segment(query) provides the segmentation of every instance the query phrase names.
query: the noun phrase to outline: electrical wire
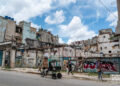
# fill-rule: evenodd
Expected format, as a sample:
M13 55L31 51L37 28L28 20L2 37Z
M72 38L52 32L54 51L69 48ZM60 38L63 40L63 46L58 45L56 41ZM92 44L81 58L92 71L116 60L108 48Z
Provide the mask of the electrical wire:
M114 16L113 17L117 18L117 16L113 14L109 8L104 4L102 0L99 0L100 4L110 13L112 13L110 14Z

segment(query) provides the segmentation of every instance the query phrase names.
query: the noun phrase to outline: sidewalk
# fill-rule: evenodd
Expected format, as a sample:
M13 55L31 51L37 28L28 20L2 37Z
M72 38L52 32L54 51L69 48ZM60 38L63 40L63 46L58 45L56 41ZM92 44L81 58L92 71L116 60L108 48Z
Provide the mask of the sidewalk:
M62 71L63 78L68 78L81 79L89 80L93 80L97 81L95 80L99 81L98 80L97 76L89 76L88 74L84 73L74 73L74 75L68 75L67 73L63 72ZM28 73L35 74L39 74L41 73L37 70L39 69L27 68L16 68L12 69L0 68L0 70L14 71L19 72ZM103 81L120 81L120 78L119 80L115 80L110 77L111 78L103 78Z
M90 76L84 73L76 73L73 75L69 75L66 73L62 73L64 77L71 78L81 79L92 80L97 80L98 82L98 77L96 76ZM103 81L111 81L113 79L109 78L103 78Z

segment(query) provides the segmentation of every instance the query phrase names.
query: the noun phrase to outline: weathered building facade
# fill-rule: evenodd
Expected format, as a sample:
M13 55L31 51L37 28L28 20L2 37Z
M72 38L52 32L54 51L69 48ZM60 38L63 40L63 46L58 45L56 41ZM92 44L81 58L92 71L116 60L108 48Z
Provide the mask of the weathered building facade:
M15 51L13 47L15 43L14 44L15 36L16 25L16 21L14 21L14 19L7 16L5 17L0 17L0 53L1 51L0 56L0 66L3 66L8 64L12 67L14 67L15 62L14 59L15 55Z
M84 56L85 58L92 57L116 57L118 56L119 58L120 54L119 43L120 42L112 40L114 39L114 37L115 33L111 30L113 29L102 29L104 30L100 30L98 36L96 36L91 39L80 41L71 43L74 45L76 45L80 46L80 49L84 52ZM78 52L81 53L83 52Z
M37 33L37 38L39 41L46 42L50 43L57 44L59 43L59 39L58 36L53 36L55 35L51 34L52 33L48 31L41 28L41 30L40 28L38 32Z
M0 42L4 42L11 41L13 39L14 39L15 32L16 28L16 22L14 20L10 19L10 16L9 18L3 17L0 16Z
M116 34L120 34L120 0L117 0L117 4L118 12L118 20L116 30Z
M31 23L30 22L22 21L19 23L19 25L22 29L22 43L26 44L26 39L28 38L32 39L36 39L36 28L31 27Z

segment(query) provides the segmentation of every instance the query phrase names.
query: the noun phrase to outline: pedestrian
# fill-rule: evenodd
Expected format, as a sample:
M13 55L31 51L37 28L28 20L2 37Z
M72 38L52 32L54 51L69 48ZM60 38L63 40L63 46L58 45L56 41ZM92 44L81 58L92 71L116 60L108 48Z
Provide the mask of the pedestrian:
M101 68L98 68L98 80L102 80L102 73L103 73Z
M66 65L66 72L68 75L68 69L69 71L68 66L68 62Z
M68 76L69 74L70 72L73 76L72 64L70 61L68 64Z

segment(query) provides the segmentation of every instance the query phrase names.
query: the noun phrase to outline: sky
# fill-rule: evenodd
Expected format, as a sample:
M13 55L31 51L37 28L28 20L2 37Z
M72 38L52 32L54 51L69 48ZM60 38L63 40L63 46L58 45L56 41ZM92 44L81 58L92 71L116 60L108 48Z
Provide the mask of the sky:
M98 35L100 29L103 29L112 28L114 32L117 24L118 15L117 14L116 0L0 0L0 16L9 16L13 18L14 18L17 23L22 20L30 22L32 26L37 28L37 30L42 27L42 28L52 32L54 35L58 35L59 37L59 42L62 43L68 43L68 44L72 42L82 40L86 40Z

